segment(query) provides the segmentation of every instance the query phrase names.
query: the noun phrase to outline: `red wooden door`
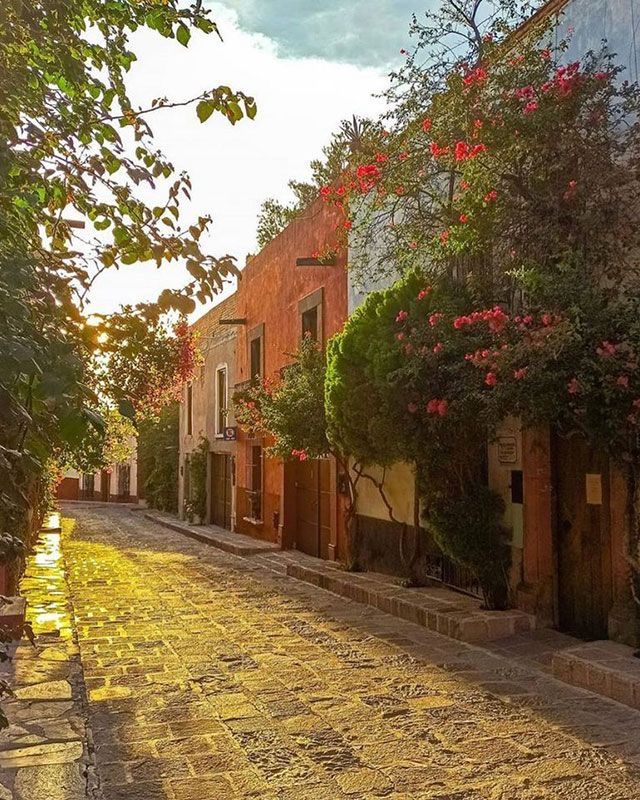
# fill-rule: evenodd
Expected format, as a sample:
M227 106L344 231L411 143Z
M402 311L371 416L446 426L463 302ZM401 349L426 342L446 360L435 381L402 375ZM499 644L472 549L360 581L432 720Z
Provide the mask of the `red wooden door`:
M296 463L294 469L296 520L294 536L296 548L310 555L327 559L329 555L330 531L330 463L328 459L318 459Z

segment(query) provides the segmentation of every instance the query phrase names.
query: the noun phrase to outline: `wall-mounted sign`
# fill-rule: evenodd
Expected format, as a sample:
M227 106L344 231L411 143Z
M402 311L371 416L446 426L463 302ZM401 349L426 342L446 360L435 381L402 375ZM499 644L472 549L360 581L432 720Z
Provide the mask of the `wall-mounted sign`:
M602 476L599 474L586 474L585 478L586 500L587 504L592 505L602 505Z
M497 441L498 447L498 459L501 464L512 464L517 463L518 457L517 440L515 436L499 436Z
M237 426L228 426L224 428L223 439L225 441L237 441Z

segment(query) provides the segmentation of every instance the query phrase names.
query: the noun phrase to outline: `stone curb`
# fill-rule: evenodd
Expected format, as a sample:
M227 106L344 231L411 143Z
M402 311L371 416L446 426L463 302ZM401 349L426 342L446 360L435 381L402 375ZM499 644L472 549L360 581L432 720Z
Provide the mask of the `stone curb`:
M274 557L261 560L266 567L281 574L300 580L356 602L374 607L387 614L416 624L451 638L474 644L479 644L533 631L536 625L535 617L519 610L491 611L468 609L443 610L436 608L436 603L428 598L411 596L411 590L389 584L378 587L370 581L365 586L362 577L338 570L331 562L318 566L282 560L284 553L271 543L257 544L235 543L228 540L228 536L240 537L242 535L200 529L151 513L145 513L145 518L202 542L241 557L270 554Z
M554 677L570 685L590 691L636 709L640 711L640 659L634 657L634 648L608 640L601 640L587 643L554 654L552 662L552 673Z
M237 542L229 541L226 533L222 531L218 532L209 526L200 528L148 512L143 512L146 518L163 526L221 550L238 556L245 557L263 553L270 553L278 549L277 545L266 542L261 544L256 542L246 543L241 541ZM232 536L239 536L237 533Z

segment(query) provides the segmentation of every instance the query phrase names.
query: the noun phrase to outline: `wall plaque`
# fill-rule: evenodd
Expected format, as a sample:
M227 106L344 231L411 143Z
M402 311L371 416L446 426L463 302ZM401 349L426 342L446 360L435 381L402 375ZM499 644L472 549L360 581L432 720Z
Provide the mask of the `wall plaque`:
M586 474L585 478L586 498L587 505L602 505L602 476L598 473L594 473L592 474Z
M224 428L223 439L225 441L237 441L237 427L233 426L228 426Z
M517 440L515 436L499 436L497 440L498 448L498 459L501 464L512 464L516 463L518 459Z

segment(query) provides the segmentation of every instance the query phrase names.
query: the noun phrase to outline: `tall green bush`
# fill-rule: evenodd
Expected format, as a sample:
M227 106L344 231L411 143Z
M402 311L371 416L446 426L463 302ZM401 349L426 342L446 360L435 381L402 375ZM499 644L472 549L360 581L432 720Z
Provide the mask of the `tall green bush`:
M179 404L172 404L161 411L157 418L144 420L139 426L138 451L138 468L143 477L145 497L150 507L174 513L178 512L179 431Z

